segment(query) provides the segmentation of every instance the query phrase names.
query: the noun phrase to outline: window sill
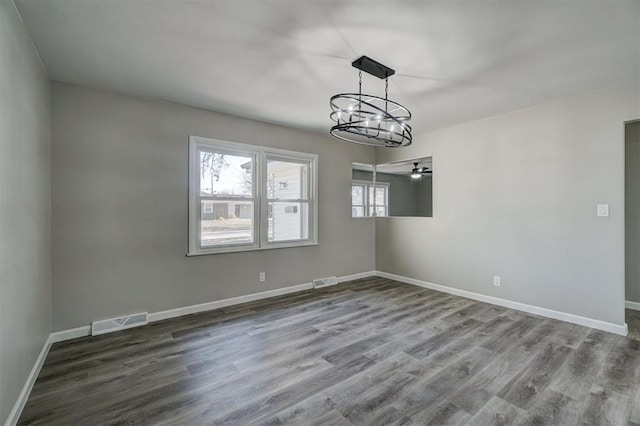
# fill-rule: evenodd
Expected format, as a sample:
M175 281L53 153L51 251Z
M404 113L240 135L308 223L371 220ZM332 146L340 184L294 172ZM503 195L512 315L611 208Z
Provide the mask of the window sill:
M285 243L274 245L276 244L265 247L227 247L218 249L208 250L202 250L194 252L189 252L185 255L189 257L234 253L243 252L258 251L278 249L289 248L303 247L312 246L317 246L320 244L317 242L305 242L303 243Z

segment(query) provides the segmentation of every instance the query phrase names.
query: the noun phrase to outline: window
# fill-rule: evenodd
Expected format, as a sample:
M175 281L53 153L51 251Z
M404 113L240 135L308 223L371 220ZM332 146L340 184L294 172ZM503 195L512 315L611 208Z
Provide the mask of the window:
M376 182L375 189L372 184L368 187L368 197L369 215L374 216L389 216L388 207L388 198L389 188L390 184L383 182Z
M190 137L190 174L189 255L205 254L317 244L316 229L317 203L315 198L317 162L316 155L221 141L198 137Z
M352 180L352 217L385 216L389 215L388 203L389 197L389 190L390 184L385 182L377 182L374 186L373 182Z
M365 205L366 207L365 196L368 185L365 183L356 183L355 180L352 184L352 217L365 217Z

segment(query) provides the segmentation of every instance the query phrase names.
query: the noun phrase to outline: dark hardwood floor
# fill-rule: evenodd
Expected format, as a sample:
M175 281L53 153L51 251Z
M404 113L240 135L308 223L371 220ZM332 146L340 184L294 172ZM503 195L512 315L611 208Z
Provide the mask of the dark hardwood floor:
M52 347L20 419L20 424L67 425L141 424L158 425L330 425L523 424L610 424L617 425L640 424L640 341L379 278L368 278L325 289L304 292L150 324L142 328L59 343Z

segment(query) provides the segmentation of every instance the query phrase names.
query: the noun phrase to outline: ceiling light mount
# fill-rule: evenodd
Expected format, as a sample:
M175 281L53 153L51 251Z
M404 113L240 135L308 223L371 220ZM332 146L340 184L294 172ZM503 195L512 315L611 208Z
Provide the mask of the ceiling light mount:
M414 167L411 172L409 176L413 179L418 179L422 177L424 175L432 174L432 170L431 172L428 167L418 167L419 162L414 162Z
M334 136L345 141L375 146L388 147L401 147L410 145L412 141L411 128L408 122L411 118L411 114L408 109L398 103L388 99L388 78L395 74L394 70L365 56L363 56L352 62L352 66L360 70L359 75L359 93L344 93L333 96L330 100L331 111L330 118L336 123L329 132ZM362 94L362 71L385 80L385 97Z

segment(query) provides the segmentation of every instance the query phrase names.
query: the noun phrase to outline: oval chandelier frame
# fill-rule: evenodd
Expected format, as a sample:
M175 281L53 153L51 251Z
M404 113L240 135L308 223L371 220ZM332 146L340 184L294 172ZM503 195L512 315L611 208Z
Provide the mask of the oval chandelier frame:
M330 118L336 123L329 132L335 137L350 142L373 146L388 147L401 147L410 145L412 141L411 126L407 123L411 118L411 113L406 107L394 101L388 99L388 77L393 75L395 71L367 57L363 56L351 64L359 70L359 93L345 93L334 95L330 100L331 113ZM362 93L362 70L385 81L385 97L370 95Z

